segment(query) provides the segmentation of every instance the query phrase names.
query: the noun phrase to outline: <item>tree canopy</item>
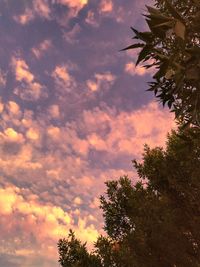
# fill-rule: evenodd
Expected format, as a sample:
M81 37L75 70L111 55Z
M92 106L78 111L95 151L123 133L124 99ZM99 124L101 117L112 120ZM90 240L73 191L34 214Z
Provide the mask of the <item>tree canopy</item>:
M110 181L106 182L107 190L105 195L100 197L105 224L106 237L99 237L92 252L87 252L85 245L75 239L73 234L71 240L63 239L59 241L59 250L61 266L66 267L70 266L89 267L97 266L104 267L151 267L158 266L167 267L171 266L182 267L198 267L200 263L200 210L199 206L200 200L200 136L198 128L191 128L186 131L173 132L168 138L166 149L158 147L152 149L145 145L143 157L143 161L139 163L135 161L133 162L140 179L134 186L127 176L122 177L116 181Z
M182 123L187 124L191 124L200 126L200 2L197 0L155 0L155 7L147 6L147 14L144 15L150 31L142 32L132 28L134 35L133 39L138 41L123 50L141 48L136 65L142 62L146 68L150 68L154 67L156 70L152 80L149 84L148 90L154 92L163 105L167 104L171 110L175 112L176 117Z

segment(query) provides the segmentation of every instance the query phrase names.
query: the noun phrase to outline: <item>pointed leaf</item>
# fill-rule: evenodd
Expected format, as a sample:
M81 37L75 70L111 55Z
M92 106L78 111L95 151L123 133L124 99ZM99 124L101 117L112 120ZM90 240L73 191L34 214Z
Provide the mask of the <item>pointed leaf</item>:
M133 44L125 48L120 50L120 51L124 51L128 50L133 49L144 47L144 44L140 43L136 43L138 44Z
M176 35L184 40L185 40L185 36L186 28L184 24L179 20L176 21L178 22L176 22L174 27L174 31Z
M136 64L136 67L141 61L145 60L146 57L150 54L151 50L152 47L148 45L145 45L144 47L139 54Z

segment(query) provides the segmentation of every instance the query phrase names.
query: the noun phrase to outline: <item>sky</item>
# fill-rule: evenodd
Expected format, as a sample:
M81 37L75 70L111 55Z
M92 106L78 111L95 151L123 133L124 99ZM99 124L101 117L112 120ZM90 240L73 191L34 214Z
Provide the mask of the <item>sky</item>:
M0 0L0 7L0 159L0 267L58 267L57 240L67 236L69 229L73 229L78 237L90 247L102 231L103 223L102 214L99 208L99 196L105 192L105 181L118 178L128 174L134 183L138 178L132 166L131 160L136 159L140 160L145 142L152 147L165 145L166 135L174 126L173 116L156 101L151 93L145 91L148 87L147 82L151 80L153 70L146 70L141 66L135 68L134 62L137 56L137 51L119 52L119 50L130 44L132 35L130 25L144 31L145 27L144 18L140 15L145 12L145 4L149 4L148 0L5 0Z

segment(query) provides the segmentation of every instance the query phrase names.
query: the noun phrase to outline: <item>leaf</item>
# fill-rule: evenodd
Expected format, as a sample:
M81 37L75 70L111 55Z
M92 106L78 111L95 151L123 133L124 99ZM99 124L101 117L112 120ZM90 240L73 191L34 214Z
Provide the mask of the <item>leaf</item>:
M164 62L160 64L159 69L153 77L155 79L160 80L164 75L165 77L166 72L168 68L168 62L166 61L162 61Z
M162 39L166 38L165 37L165 33L167 29L164 29L164 27L155 27L160 24L160 21L159 21L155 23L155 21L148 19L146 21L152 33L156 36Z
M170 11L174 18L178 19L179 20L183 23L185 24L185 21L179 13L174 7L170 1L169 0L165 0L166 2L167 7L169 11Z
M176 35L184 40L185 40L185 36L186 28L184 24L179 20L177 20L174 27L174 31Z
M192 67L194 68L189 69L186 74L186 79L191 80L199 80L200 70L196 67Z
M154 26L153 27L153 28L166 27L168 28L168 30L174 26L174 20L169 20L171 21L167 21L160 24L158 24Z
M186 53L187 52L192 55L194 55L194 56L198 54L199 57L200 55L200 47L196 46L194 46L191 48L186 49Z
M167 79L171 79L173 77L174 73L175 73L173 69L170 69L166 72L165 77Z
M200 4L199 0L192 0L193 3L198 7L200 7Z
M124 51L128 50L133 49L144 47L144 44L140 43L136 43L138 44L133 44L125 48L120 50L120 51Z
M146 7L149 13L151 14L160 15L161 13L159 10L147 5L146 6Z
M149 45L145 45L144 47L139 54L136 64L136 67L141 61L145 60L145 59L151 52L151 48L153 47Z
M139 32L135 29L132 27L131 28L132 30L135 34L136 36L132 39L139 39L147 43L147 42L151 42L153 39L153 34L150 32Z

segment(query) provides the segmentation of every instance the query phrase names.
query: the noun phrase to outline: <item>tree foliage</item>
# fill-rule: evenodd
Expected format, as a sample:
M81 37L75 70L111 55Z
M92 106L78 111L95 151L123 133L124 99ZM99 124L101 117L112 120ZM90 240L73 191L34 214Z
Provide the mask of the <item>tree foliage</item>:
M156 0L155 7L147 6L147 14L145 15L146 21L149 27L149 31L144 32L140 32L133 28L134 35L133 39L138 41L122 50L141 48L136 64L143 62L146 68L150 68L154 67L156 71L153 77L153 81L149 83L149 91L153 91L163 104L167 104L171 110L175 112L176 117L183 123L196 125L200 126L200 4L199 0Z
M66 267L100 267L100 261L99 257L98 257L92 253L88 252L86 247L86 243L81 243L81 241L76 238L74 233L71 229L70 231L67 239L60 239L58 243L59 261L60 265Z
M106 237L100 236L94 246L94 250L90 254L86 249L85 244L81 244L72 234L71 240L59 240L59 246L60 262L62 267L84 267L86 266L91 267L95 266L106 267L153 267L157 266L168 267L200 267L200 261L200 175L200 133L198 128L193 127L183 131L174 132L169 136L165 150L159 147L151 149L147 146L145 146L142 162L133 162L140 179L134 186L127 176L122 177L116 181L110 181L106 182L107 190L105 195L100 197L105 223Z

